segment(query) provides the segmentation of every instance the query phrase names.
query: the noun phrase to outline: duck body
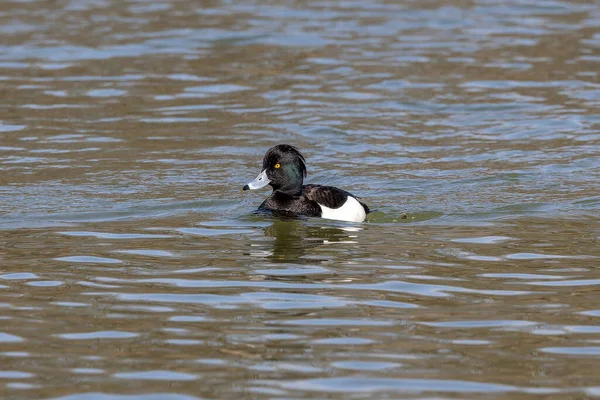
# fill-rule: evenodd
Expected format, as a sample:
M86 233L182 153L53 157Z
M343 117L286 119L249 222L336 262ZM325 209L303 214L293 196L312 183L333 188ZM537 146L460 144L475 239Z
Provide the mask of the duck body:
M291 195L287 193L279 191L275 191L259 206L259 210L264 211L280 212L297 215L347 221L356 222L360 222L364 221L369 210L367 206L356 199L351 193L335 187L318 185L303 185L300 195Z
M268 185L273 186L273 192L259 207L259 211L266 211L279 214L315 217L353 222L363 222L370 210L368 206L361 202L353 195L346 191L335 187L310 184L303 186L303 180L306 175L306 169L304 157L295 147L283 144L273 147L268 150L263 160L263 170L255 180L244 186L244 190L261 188Z

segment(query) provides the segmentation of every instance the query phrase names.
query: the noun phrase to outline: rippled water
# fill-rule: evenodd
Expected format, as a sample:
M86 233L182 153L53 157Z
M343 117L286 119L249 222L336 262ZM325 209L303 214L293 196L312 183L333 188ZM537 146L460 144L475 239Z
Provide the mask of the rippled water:
M483 398L512 399L596 397L600 395L600 270L600 8L596 1L473 1L213 2L76 0L52 2L33 0L0 2L0 393L2 398L102 399L291 398ZM242 186L257 175L265 149L283 141L300 147L308 158L309 182L336 185L359 195L374 211L368 223L354 224L323 220L278 220L252 214L269 191L242 192Z

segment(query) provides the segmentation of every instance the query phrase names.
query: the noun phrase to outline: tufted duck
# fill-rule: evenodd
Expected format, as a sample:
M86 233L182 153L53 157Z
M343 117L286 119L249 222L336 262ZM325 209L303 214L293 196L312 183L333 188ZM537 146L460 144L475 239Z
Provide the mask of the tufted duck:
M262 171L255 180L244 186L243 190L256 189L271 185L273 189L272 193L259 207L259 211L268 211L286 214L299 215L354 222L360 222L364 221L369 210L367 206L350 193L336 187L316 185L303 185L303 180L307 173L304 156L295 147L285 144L275 146L268 150L264 157Z

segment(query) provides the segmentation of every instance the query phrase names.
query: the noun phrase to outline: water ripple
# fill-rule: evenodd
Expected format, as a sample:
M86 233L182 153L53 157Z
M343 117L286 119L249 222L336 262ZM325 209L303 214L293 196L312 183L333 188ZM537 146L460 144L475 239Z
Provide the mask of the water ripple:
M0 110L0 329L2 397L74 400L138 399L391 397L520 398L599 396L595 362L599 346L598 274L600 190L599 78L600 9L591 1L367 2L282 2L88 1L48 2L29 0L4 2L0 14L0 81L3 93ZM270 191L243 192L241 187L259 171L265 151L276 143L293 143L306 155L307 182L340 187L361 197L373 210L366 223L352 224L329 220L280 218L253 213Z

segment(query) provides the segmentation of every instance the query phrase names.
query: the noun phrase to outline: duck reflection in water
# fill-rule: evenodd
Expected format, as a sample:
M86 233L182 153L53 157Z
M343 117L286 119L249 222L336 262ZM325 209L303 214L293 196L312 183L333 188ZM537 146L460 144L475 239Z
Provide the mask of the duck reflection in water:
M306 220L289 216L274 219L272 224L264 228L265 236L274 238L271 250L266 252L254 253L254 255L265 257L273 262L280 263L288 263L292 262L297 263L308 262L302 258L307 256L307 250L331 244L335 244L346 247L350 244L356 243L355 239L356 233L362 229L354 226L340 227L310 225ZM311 254L310 263L322 261L329 259L324 253L322 259L316 258L317 254Z

